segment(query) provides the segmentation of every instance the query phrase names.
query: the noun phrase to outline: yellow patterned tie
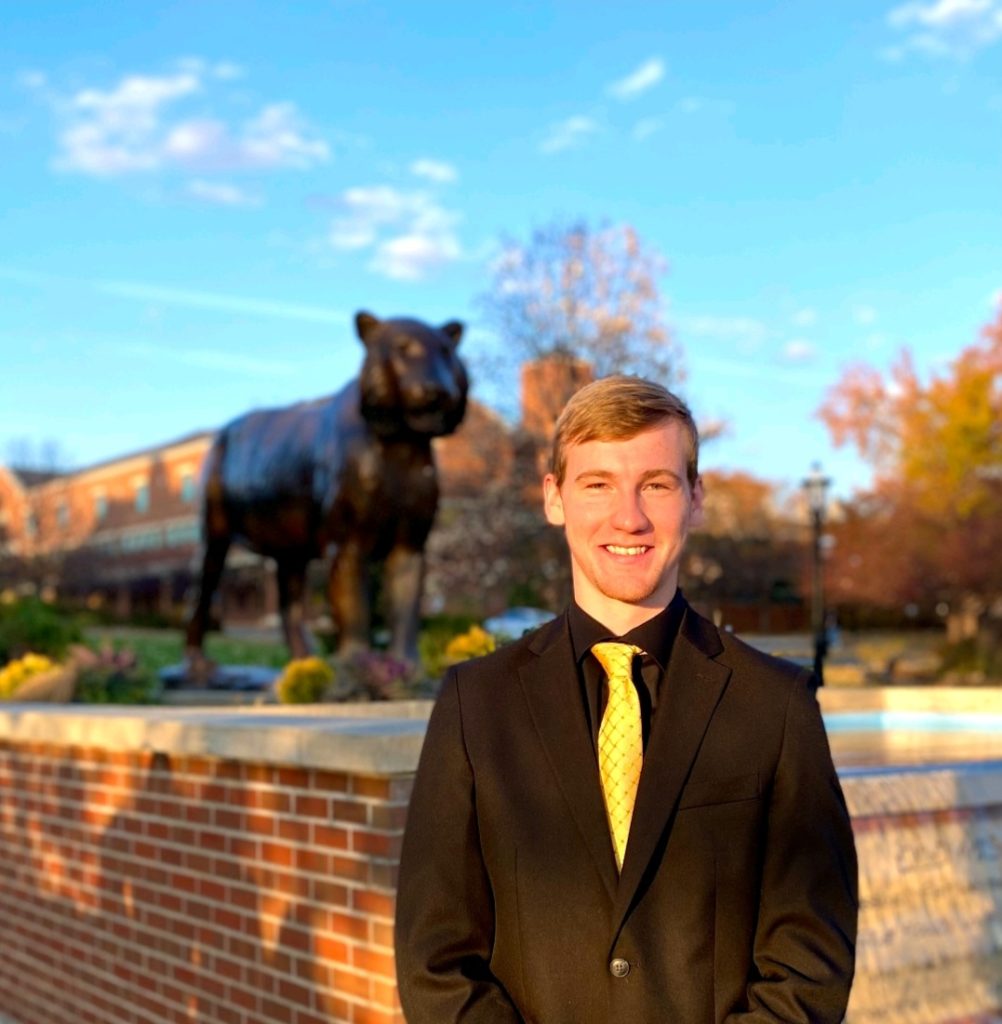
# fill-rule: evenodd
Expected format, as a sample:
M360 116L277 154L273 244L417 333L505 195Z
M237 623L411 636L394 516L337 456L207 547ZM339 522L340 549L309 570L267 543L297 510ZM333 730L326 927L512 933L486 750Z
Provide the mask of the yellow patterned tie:
M599 730L598 745L599 768L609 825L618 868L622 868L643 760L643 746L640 701L632 675L632 663L635 655L644 653L642 649L626 643L608 642L593 645L591 649L608 676L608 699Z

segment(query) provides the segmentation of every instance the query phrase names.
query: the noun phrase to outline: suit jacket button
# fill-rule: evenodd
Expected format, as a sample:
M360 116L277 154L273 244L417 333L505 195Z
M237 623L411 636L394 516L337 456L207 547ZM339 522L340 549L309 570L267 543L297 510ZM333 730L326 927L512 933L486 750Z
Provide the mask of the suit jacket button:
M625 978L631 970L631 966L628 960L618 957L611 960L609 964L610 973L617 978Z

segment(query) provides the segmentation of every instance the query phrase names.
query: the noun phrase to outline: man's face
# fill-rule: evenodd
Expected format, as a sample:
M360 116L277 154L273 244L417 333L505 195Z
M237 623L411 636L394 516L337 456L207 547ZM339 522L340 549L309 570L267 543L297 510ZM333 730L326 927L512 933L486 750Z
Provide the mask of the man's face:
M670 420L626 440L585 442L567 447L565 478L560 488L551 473L544 479L544 507L549 523L564 526L571 557L575 599L584 611L620 634L653 616L669 602L676 591L679 562L690 526L700 521L702 508L702 484L690 487L686 474L688 435L678 421Z

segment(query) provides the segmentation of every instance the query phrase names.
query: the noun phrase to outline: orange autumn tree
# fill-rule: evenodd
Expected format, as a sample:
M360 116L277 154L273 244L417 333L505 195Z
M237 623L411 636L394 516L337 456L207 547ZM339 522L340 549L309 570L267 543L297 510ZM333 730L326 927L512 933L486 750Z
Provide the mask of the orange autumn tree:
M953 639L975 633L1002 601L1002 309L997 320L940 372L922 379L909 352L903 352L886 378L869 366L850 367L830 391L819 413L837 444L853 443L874 470L874 487L858 497L835 530L837 541L829 578L833 593L843 599L886 605L944 603Z

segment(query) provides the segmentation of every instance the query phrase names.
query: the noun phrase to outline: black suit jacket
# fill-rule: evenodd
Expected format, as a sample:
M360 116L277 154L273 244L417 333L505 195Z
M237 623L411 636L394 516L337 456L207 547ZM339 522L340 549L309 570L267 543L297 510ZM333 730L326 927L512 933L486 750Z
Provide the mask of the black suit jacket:
M450 669L429 724L414 789L401 859L396 934L399 991L408 1024L763 1024L770 1022L837 1024L843 1017L853 970L857 909L856 864L852 830L807 672L756 651L687 609L671 660L646 753L622 875L617 872L565 615L493 655Z

